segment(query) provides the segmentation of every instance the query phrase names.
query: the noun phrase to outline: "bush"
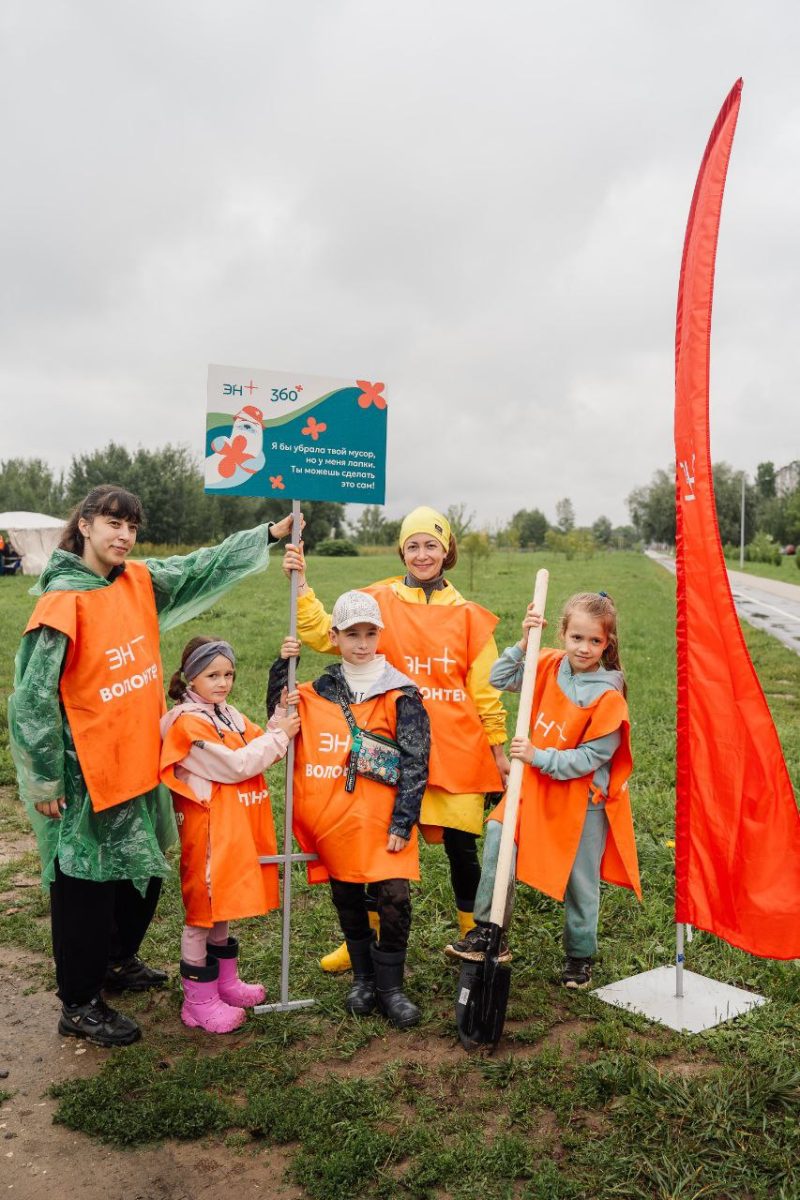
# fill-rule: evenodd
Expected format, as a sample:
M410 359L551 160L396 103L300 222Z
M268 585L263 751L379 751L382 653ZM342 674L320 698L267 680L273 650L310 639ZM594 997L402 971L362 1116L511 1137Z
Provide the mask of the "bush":
M747 561L768 563L779 566L782 558L780 548L771 535L759 530L754 536L750 543L745 547L745 557Z
M353 557L358 556L359 551L356 545L352 542L346 539L329 539L321 542L315 547L314 553L321 556L336 557Z

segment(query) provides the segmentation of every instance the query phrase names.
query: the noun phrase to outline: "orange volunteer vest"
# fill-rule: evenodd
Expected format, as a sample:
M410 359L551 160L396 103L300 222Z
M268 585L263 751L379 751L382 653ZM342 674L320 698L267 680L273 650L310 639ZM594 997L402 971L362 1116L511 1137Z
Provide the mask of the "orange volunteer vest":
M632 768L627 703L617 690L606 691L590 706L580 707L567 698L557 683L557 676L564 652L552 650L541 651L533 703L530 739L536 748L568 749L619 729L623 739L612 760L606 810L610 829L600 871L602 880L630 888L642 899L629 793L627 783ZM584 824L592 775L568 781L557 781L534 768L525 767L517 829L517 878L557 900L563 900ZM504 800L492 811L489 820L503 820Z
M259 857L278 853L268 788L262 773L236 784L213 783L210 800L200 801L186 781L177 778L174 768L188 753L193 742L220 736L212 722L201 714L184 713L171 725L164 740L161 757L161 779L171 791L178 821L181 846L181 885L187 925L210 927L216 922L261 915L280 906L277 864L259 864ZM243 741L232 731L225 729L220 740L229 749L238 749ZM248 742L263 731L245 717L245 737Z
M158 785L160 745L159 720L165 709L156 606L149 572L142 563L127 563L124 571L107 587L89 591L50 592L39 598L24 633L46 625L63 633L70 641L60 682L60 693L93 809L101 812L149 791Z
M380 637L380 650L391 664L409 676L418 686L431 722L431 749L428 784L455 794L502 791L502 782L476 707L467 690L467 676L473 663L493 633L499 619L494 614L469 601L454 605L418 605L405 602L396 595L390 585L376 584L363 589L377 599L385 626Z
M339 704L318 696L310 682L299 686L301 729L295 741L293 831L304 853L318 853L321 862L308 864L309 882L324 882L329 877L348 882L363 883L394 878L419 880L417 831L414 827L408 845L400 852L390 853L386 848L394 804L395 788L357 775L355 790L347 794L344 784L351 743L348 725ZM393 690L350 707L357 725L385 737L394 738L396 729L396 701L401 692Z

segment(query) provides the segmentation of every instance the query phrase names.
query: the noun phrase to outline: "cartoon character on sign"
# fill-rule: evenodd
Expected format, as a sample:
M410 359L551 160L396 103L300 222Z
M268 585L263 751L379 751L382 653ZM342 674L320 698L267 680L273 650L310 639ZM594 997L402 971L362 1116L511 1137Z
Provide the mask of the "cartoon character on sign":
M229 436L221 435L214 438L211 444L212 453L206 459L206 487L232 488L243 484L265 466L263 448L263 413L253 405L246 405L235 415Z

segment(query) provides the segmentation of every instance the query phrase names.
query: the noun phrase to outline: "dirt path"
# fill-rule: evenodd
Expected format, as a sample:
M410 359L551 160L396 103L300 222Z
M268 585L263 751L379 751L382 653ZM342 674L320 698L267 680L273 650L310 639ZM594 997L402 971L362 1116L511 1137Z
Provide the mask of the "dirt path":
M153 1149L115 1150L51 1122L56 1102L46 1095L53 1082L91 1075L109 1052L56 1034L58 1007L55 997L40 982L45 964L40 957L18 948L5 948L0 967L0 1071L8 1071L7 1078L0 1079L0 1088L13 1094L0 1108L0 1193L13 1191L14 1200L54 1200L61 1195L80 1200L189 1200L221 1195L223 1188L241 1197L262 1197L266 1200L299 1200L303 1192L281 1182L287 1158L276 1150L236 1153L213 1139L190 1144L170 1143Z
M282 1181L288 1156L275 1148L239 1153L212 1139L190 1143L169 1143L153 1148L125 1150L112 1149L52 1122L56 1102L46 1094L53 1083L94 1074L109 1052L56 1034L59 1004L49 986L50 962L43 956L7 945L0 956L0 1091L12 1094L0 1107L0 1195L13 1193L13 1200L56 1200L63 1195L75 1200L195 1200L219 1196L224 1188L244 1200L300 1200L304 1192ZM0 833L0 864L15 861L36 846L30 832L14 826ZM38 881L21 871L12 881L13 888L38 886ZM0 896L5 906L13 902L13 890ZM8 803L7 789L1 799Z

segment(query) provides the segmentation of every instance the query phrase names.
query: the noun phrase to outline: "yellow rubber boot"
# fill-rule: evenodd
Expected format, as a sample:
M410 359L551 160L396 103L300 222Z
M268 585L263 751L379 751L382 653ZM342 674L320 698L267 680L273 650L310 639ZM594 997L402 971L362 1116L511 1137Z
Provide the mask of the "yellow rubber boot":
M476 923L472 912L465 912L457 909L457 913L460 936L463 939L469 931L475 928Z
M351 968L351 961L347 947L346 942L342 942L335 950L324 956L320 960L320 965L323 970L330 973L338 973L346 971Z
M320 965L323 970L329 973L340 973L351 969L351 961L346 942L342 942L336 949L320 959ZM379 932L379 918L378 913L372 910L368 910L368 917L370 928L377 936Z

